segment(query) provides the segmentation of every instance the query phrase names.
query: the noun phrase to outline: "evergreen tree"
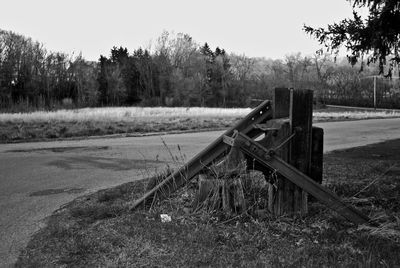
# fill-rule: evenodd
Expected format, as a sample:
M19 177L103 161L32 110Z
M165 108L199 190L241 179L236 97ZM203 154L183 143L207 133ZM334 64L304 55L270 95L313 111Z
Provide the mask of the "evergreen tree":
M353 18L349 19L345 19L337 23L329 25L326 29L322 28L315 28L308 26L304 26L304 31L317 39L320 43L325 45L327 48L337 52L342 45L351 53L348 56L349 62L354 65L360 58L363 62L363 57L367 55L367 64L378 61L380 73L383 73L384 67L387 63L387 59L389 56L389 68L387 76L391 76L393 67L400 63L399 47L400 35L400 2L397 0L353 0ZM367 7L369 13L367 19L362 18L357 9Z
M101 55L99 59L99 64L100 66L97 81L99 85L99 90L98 90L100 94L99 97L99 101L101 105L105 105L109 104L108 93L108 87L107 74L106 67L107 69L108 60L107 58Z

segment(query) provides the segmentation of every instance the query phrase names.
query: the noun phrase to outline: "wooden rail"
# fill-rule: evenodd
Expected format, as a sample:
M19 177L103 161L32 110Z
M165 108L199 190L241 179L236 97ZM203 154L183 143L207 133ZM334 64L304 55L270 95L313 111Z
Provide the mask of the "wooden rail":
M226 136L223 140L228 144L233 144L245 154L251 157L264 166L277 172L296 185L316 198L330 208L334 210L347 219L357 224L371 223L371 220L366 216L353 207L345 203L335 194L317 183L309 177L274 154L272 150L267 149L243 133L238 132L234 134L234 138Z
M170 175L159 184L148 192L142 197L134 202L130 209L136 209L140 204L145 204L146 200L157 198L164 198L168 196L184 185L203 169L210 164L215 161L229 149L229 146L223 142L223 136L231 136L234 132L236 130L246 134L250 137L255 138L263 132L256 128L255 129L254 125L263 123L272 118L272 111L271 102L267 100L262 103L244 118L237 123L237 124L226 131L226 132L193 158L186 164Z

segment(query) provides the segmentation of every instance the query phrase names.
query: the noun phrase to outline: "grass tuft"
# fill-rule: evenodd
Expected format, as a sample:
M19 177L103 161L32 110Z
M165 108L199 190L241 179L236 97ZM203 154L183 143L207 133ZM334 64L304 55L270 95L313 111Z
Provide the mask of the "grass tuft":
M122 214L122 212L126 211L126 208L122 205L118 205L112 204L114 205L101 204L100 202L100 204L77 207L71 208L70 212L71 216L80 220L86 221L89 222L93 222L104 219L117 217L118 215Z

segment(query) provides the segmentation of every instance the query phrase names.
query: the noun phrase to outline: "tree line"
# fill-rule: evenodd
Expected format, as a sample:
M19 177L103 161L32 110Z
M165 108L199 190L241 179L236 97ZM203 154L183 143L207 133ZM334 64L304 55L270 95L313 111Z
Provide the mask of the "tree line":
M97 105L97 87L96 76L97 78L96 64L87 61L80 55L74 57L65 53L55 52L51 52L45 49L43 44L18 34L8 31L0 30L0 94L1 108L4 109L16 106L26 106L29 108L44 108L48 109L57 104L61 104L63 100L68 103L79 105Z
M146 106L196 106L219 107L238 107L251 106L253 100L271 98L272 89L276 87L289 87L314 89L317 102L372 106L373 82L367 77L379 73L381 66L373 63L361 69L361 65L352 66L346 59L336 59L331 54L319 52L311 56L304 56L299 53L287 55L282 59L251 58L244 55L229 53L220 47L211 47L208 43L198 44L189 34L163 32L150 48L138 48L132 51L122 47L112 47L108 56L101 55L97 62L86 61L81 55L70 55L46 50L42 44L24 36L8 31L0 30L0 109L5 110L44 109L55 109L63 107L123 106L137 105ZM378 105L400 108L400 93L398 80L378 79Z

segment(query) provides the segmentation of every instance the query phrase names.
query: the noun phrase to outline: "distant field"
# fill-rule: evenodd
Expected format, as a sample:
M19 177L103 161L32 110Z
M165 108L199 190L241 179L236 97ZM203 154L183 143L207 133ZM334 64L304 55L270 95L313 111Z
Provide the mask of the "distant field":
M325 109L323 110L318 110L313 113L314 122L328 121L347 120L358 120L378 118L389 118L400 117L400 112L393 112L362 110L354 110L332 109Z
M116 108L90 108L71 110L61 110L53 112L40 112L26 113L0 114L0 142L7 142L50 139L77 137L110 135L113 134L127 134L136 135L144 133L159 132L184 131L196 131L208 129L223 129L229 127L252 110L249 108L227 109L215 108L163 108L120 107Z
M189 108L181 107L177 108L157 107L152 108L146 107L111 107L107 108L88 108L72 110L62 110L51 112L13 113L6 113L0 114L0 142L6 142L36 140L106 135L115 134L130 134L134 135L143 133L156 132L187 131L196 131L210 129L223 129L230 126L250 112L251 108L201 108L197 107ZM328 121L355 120L375 118L387 118L400 117L400 112L348 110L333 108L314 110L314 122Z
M25 122L23 123L36 122L76 122L99 121L119 121L128 122L140 120L165 119L184 118L242 118L251 111L251 108L211 108L195 107L191 108L179 107L174 108L166 107L107 107L105 108L87 108L71 110L63 110L48 112L43 111L28 113L0 113L0 122L4 123ZM400 117L400 112L361 110L333 108L314 110L314 120L317 121L331 119L354 119L385 118Z
M15 121L33 122L58 121L68 122L97 121L135 121L139 119L159 119L182 118L219 117L243 117L251 111L251 108L233 108L229 109L217 108L205 108L195 107L191 108L179 107L176 108L162 107L107 107L105 108L88 108L72 110L62 110L51 112L16 113L10 114L0 114L0 122Z

